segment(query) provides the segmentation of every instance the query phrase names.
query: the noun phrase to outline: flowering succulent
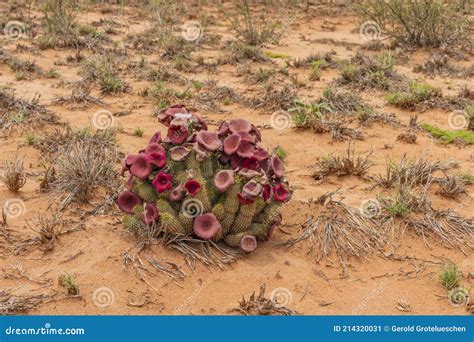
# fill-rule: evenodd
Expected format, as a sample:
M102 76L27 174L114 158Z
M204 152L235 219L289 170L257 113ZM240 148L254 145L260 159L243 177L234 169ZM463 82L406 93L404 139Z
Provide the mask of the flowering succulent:
M209 131L205 122L197 115L191 112L184 105L176 105L159 111L157 115L159 122L168 128L166 138L162 139L160 132L155 133L147 146L136 155L130 155L125 158L122 165L122 174L131 173L125 185L126 190L118 196L117 205L126 215L123 222L126 227L136 233L146 226L155 225L159 232L175 235L193 235L200 239L217 241L222 240L230 246L239 248L244 252L249 253L256 249L258 241L268 240L281 220L281 205L291 199L291 190L284 176L284 161L274 153L270 153L260 145L261 139L260 131L246 119L233 119L222 123L217 131Z

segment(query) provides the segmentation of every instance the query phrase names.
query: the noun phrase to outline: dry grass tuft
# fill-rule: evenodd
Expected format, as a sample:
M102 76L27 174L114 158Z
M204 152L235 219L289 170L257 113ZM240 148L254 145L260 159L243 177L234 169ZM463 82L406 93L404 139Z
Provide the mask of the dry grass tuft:
M12 160L8 160L4 162L3 173L1 178L9 190L14 193L18 193L20 189L24 186L26 182L26 178L24 170L24 161L19 159L17 157Z
M374 220L364 217L360 209L348 206L340 201L335 201L331 199L326 205L315 222L311 219L303 225L301 233L298 237L286 241L283 245L288 247L296 244L309 238L310 244L309 252L315 252L317 261L330 256L333 251L342 259L346 259L351 257L362 258L382 247L386 241L384 234Z
M45 294L29 295L17 295L13 293L14 289L10 288L5 289L0 289L0 315L10 315L23 314L37 307L45 302L51 301L54 296Z
M372 150L365 155L355 155L354 147L349 144L346 156L339 156L327 155L317 162L316 169L313 175L314 178L318 180L325 178L327 175L335 173L338 176L353 175L360 177L365 178L368 170L372 163L369 159L372 153Z
M296 311L286 307L276 302L275 298L265 298L265 293L266 285L261 283L259 294L252 293L248 300L243 297L239 303L239 307L231 310L239 312L245 315L285 315L285 316L298 314Z
M427 160L426 156L422 155L419 159L413 160L409 160L405 153L397 163L391 160L387 160L386 167L386 171L385 175L379 175L379 179L376 185L382 186L386 188L390 188L396 186L411 186L428 184L432 180L434 172L445 171L451 169L457 164L453 161L436 161L432 162Z
M451 198L456 198L463 194L467 193L467 189L465 181L461 178L454 176L450 176L446 175L437 181L439 187L436 193L444 197Z

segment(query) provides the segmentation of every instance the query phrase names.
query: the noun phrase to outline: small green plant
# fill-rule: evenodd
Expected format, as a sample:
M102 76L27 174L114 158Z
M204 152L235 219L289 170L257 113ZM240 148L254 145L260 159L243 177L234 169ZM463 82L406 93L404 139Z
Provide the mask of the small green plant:
M126 83L119 77L118 67L110 55L96 55L87 60L83 63L82 70L85 78L95 81L99 84L103 93L120 93L126 91L127 87Z
M474 184L474 175L471 174L467 172L462 172L458 175L459 177L459 178L463 180L466 184Z
M43 75L47 78L51 78L55 79L60 77L59 71L58 73L55 69L51 69L49 70Z
M410 204L406 201L404 196L399 193L398 192L395 196L386 208L385 208L390 216L393 217L406 217L411 211Z
M311 62L309 80L311 81L320 80L321 74L321 70L325 69L330 65L324 60L316 60Z
M474 131L452 130L447 130L441 129L430 124L421 124L421 127L428 131L431 135L445 144L449 144L454 142L458 142L471 145L474 144Z
M142 137L144 132L143 129L139 128L136 128L134 132L134 135L138 137Z
M426 101L439 97L441 93L439 89L434 88L428 84L416 82L412 81L409 85L408 89L405 91L399 91L391 93L387 96L387 100L389 104L394 105L401 108L408 109L414 109L418 105Z
M264 54L270 58L279 59L289 59L290 57L291 56L281 53L274 52L268 51L264 53Z
M60 285L66 289L68 295L78 295L79 293L79 287L76 281L73 276L67 273L64 273L59 276L58 281Z
M31 145L29 146L36 145L38 143L39 139L37 135L33 132L27 132L25 135L25 140L26 144Z
M450 290L458 286L461 279L461 275L456 264L446 264L441 270L439 276L439 281L442 286L447 290Z

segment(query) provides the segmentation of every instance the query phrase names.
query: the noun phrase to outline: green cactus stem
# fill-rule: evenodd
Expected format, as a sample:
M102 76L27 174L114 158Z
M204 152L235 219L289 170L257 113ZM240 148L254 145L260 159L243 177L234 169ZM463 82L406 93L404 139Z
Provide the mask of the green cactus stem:
M240 232L242 233L232 234L231 234L225 237L225 240L226 244L232 247L239 247L240 242L242 238L245 235L249 235L245 232Z
M186 234L186 231L182 224L181 224L175 216L167 212L163 212L161 215L161 223L163 231L170 234L177 235L182 235Z
M210 178L214 175L213 162L211 156L210 156L199 162L200 170L201 174L206 178Z
M226 213L225 208L223 203L225 198L226 197L222 197L214 206L212 209L212 212L215 216L218 221L221 222L221 229L222 227L222 223L226 217ZM215 242L216 241L220 240L223 236L223 229L222 229L212 238Z
M212 205L208 195L208 187L207 183L205 179L201 177L195 179L200 183L201 187L200 191L196 194L195 198L200 201L203 207L203 212L207 212L211 211L212 207Z
M154 203L157 199L157 192L153 186L149 183L146 181L139 180L137 179L134 183L132 190L135 194L139 196L142 200L148 203Z
M177 216L177 212L176 211L167 200L163 199L158 199L156 203L156 205L160 213L167 213L175 217Z
M186 165L184 161L176 161L170 160L168 164L169 167L171 171L171 174L175 177L179 174L186 170Z
M192 170L194 174L195 177L199 177L202 176L200 168L200 164L198 160L196 159L196 155L194 151L190 152L185 161L187 171L188 170Z
M190 235L193 231L193 227L194 219L186 215L181 211L180 210L178 217L178 221L180 222L184 229L186 235Z
M256 209L256 200L252 203L247 205L241 205L239 211L237 215L230 231L232 233L238 233L242 232L247 231L252 223Z
M129 215L125 215L122 220L123 225L133 233L137 235L142 227L142 223L140 219L134 216Z
M267 239L268 233L270 227L268 227L260 223L252 223L248 231L248 234L251 235L255 236L257 239L263 241Z
M254 217L256 218L263 210L267 204L266 203L261 196L256 199L256 209Z
M271 202L264 209L258 216L255 221L258 223L262 223L266 226L270 226L278 217L280 211L281 205L281 203Z

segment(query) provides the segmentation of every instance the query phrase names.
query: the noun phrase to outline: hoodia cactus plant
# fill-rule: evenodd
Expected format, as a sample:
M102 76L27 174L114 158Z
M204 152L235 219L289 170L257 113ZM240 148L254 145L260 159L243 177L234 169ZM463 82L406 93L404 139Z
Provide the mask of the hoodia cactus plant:
M245 252L252 252L257 246L257 241L264 241L270 238L275 227L281 220L280 210L283 203L287 202L292 194L284 177L283 162L275 152L269 153L260 145L261 137L259 130L246 119L235 119L223 122L217 132L208 131L206 123L198 116L190 112L181 104L159 111L158 120L168 127L167 137L163 139L159 132L152 137L148 145L136 155L128 155L123 162L122 174L130 173L125 190L118 196L117 204L124 213L123 224L130 230L136 233L151 226L155 226L157 234L164 233L174 235L192 235L203 240L223 241L233 247L238 247Z

